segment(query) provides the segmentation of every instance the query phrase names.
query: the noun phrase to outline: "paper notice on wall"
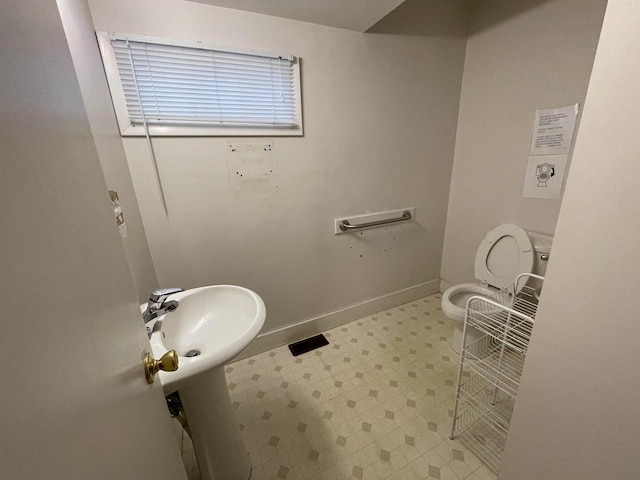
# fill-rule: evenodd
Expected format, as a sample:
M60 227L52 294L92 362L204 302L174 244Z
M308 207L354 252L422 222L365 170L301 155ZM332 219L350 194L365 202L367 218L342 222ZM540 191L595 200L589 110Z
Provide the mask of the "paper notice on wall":
M534 156L543 155L550 155L569 154L573 138L577 116L579 109L579 104L569 106L549 109L537 110L533 135L531 140L530 155Z
M550 199L559 199L565 174L567 162L567 155L549 155L544 157L538 156L530 156L528 162L523 191L523 197L531 198Z

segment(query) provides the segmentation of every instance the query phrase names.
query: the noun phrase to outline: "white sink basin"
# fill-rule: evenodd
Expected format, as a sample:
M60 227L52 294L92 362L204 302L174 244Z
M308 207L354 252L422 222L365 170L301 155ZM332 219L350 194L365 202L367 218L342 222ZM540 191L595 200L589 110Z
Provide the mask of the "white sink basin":
M188 383L197 375L225 364L242 351L257 336L265 321L266 311L264 303L260 296L246 288L230 285L217 285L197 288L172 295L169 299L179 301L179 307L174 311L159 317L150 340L154 357L159 358L169 350L176 350L179 357L179 369L173 372L159 372L159 379L166 394L170 394ZM185 356L190 352L193 356Z
M159 317L154 326L150 340L154 358L160 358L169 350L175 350L179 358L178 371L158 373L165 395L178 391L182 407L186 414L202 480L247 480L251 472L251 465L228 393L223 366L242 351L257 336L265 321L266 311L264 303L259 295L243 287L227 285L216 285L192 289L171 295L168 300L176 300L180 303L176 310ZM143 311L147 305L141 305Z

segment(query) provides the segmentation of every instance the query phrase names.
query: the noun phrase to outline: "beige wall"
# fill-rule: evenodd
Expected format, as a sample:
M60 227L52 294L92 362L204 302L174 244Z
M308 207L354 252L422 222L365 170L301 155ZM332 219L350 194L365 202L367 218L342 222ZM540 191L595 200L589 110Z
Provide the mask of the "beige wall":
M157 138L154 142L168 203L169 217L165 216L159 200L147 147L143 139L123 139L157 274L161 286L178 285L186 288L215 283L241 284L262 295L268 308L266 331L371 298L438 279L455 136L465 41L460 33L463 16L450 15L450 29L424 35L365 34L187 2L92 0L90 4L96 29L204 42L230 48L292 53L302 58L304 138L274 138L275 178L279 187L276 196L265 200L251 200L249 190L238 197L229 180L226 162L227 138ZM405 207L416 207L416 222L358 234L333 236L333 219L342 216ZM463 2L448 2L445 8L458 12ZM240 138L234 142L264 142L260 139ZM392 24L384 32L393 32Z
M122 206L127 229L127 236L122 241L139 302L144 302L148 299L149 293L158 286L156 275L132 182L123 146L113 112L113 108L99 54L87 0L57 0L70 49L97 151L108 189L117 191Z
M127 263L108 201L107 190L56 2L37 0L5 0L0 3L0 186L1 197L0 258L0 386L0 479L5 480L37 480L186 479L160 384L148 386L142 368L143 350L149 347Z
M473 268L476 249L487 231L502 223L513 223L540 233L553 234L561 201L521 198L535 109L579 103L583 105L596 47L606 0L521 0L484 0L471 3L470 33L467 45L444 248L441 278L453 284L474 280Z
M640 478L640 395L638 346L640 342L640 324L637 308L640 273L640 134L640 36L640 4L635 0L610 0L589 87L581 128L577 138L572 168L558 222L554 247L514 415L500 478L504 480L593 480L600 479L633 480Z

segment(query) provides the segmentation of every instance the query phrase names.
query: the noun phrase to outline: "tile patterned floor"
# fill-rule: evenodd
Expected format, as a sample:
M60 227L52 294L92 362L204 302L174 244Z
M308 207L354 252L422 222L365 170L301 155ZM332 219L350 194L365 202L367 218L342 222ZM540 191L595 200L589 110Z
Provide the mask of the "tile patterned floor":
M449 439L458 356L449 346L453 325L440 311L440 294L436 294L361 319L325 332L329 345L294 358L286 346L231 364L226 369L229 390L253 466L252 479L388 479L495 480L495 475L458 441ZM199 475L189 438L184 434L184 458L190 480L198 479Z

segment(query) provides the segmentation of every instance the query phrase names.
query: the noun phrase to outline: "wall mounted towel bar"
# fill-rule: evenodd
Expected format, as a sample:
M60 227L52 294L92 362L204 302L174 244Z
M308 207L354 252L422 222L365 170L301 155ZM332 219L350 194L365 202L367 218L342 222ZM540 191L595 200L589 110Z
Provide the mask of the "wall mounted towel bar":
M339 222L339 227L342 232L384 225L394 223L410 220L413 218L411 211L405 209L400 217L398 217L389 219L379 220L363 223L356 224L352 224L347 220L343 220Z

